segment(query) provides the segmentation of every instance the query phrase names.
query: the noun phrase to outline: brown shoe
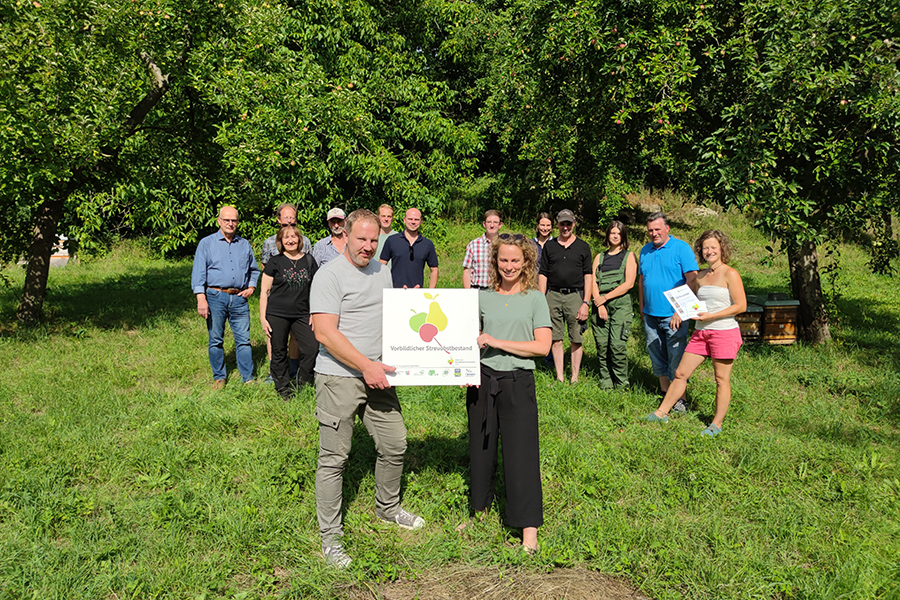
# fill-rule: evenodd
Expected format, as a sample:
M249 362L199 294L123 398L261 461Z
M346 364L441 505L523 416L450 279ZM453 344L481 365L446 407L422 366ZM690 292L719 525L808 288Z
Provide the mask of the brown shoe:
M217 379L219 380L215 380L213 386L213 390L217 390L221 389L225 387L226 381L223 379Z

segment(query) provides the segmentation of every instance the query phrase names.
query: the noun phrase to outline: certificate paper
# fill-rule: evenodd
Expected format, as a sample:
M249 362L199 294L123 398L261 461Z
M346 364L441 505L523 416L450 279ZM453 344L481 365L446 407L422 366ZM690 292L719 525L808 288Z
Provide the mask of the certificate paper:
M478 290L452 289L418 289L385 289L383 295L383 363L395 367L397 371L388 374L388 381L394 386L417 385L447 385L480 384L480 351L476 342L479 331Z
M707 311L706 303L699 300L687 284L675 288L664 292L666 298L681 318L683 320L687 320L696 317L699 313Z

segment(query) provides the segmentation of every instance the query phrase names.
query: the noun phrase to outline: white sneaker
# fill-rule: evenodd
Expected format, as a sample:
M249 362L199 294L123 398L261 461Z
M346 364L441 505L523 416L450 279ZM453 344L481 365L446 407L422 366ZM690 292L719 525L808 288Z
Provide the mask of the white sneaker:
M323 543L322 546L322 550L326 563L330 566L340 569L345 569L351 564L352 560L346 553L341 543L336 541L334 541L327 545Z
M385 522L395 524L403 528L411 530L416 530L422 528L425 524L424 519L401 508L397 514L389 518L380 517L381 520Z

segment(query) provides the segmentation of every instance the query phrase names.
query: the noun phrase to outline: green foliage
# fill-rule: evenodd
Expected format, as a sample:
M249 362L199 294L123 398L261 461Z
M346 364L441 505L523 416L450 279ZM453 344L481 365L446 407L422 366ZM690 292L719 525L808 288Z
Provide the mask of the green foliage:
M900 15L885 2L827 2L758 0L715 4L717 38L707 37L699 79L704 105L698 115L705 118L710 132L698 145L703 156L697 174L707 193L728 204L757 211L758 225L790 245L842 235L865 243L873 249L872 265L879 271L886 270L897 249L884 227L898 207L896 190L900 161L900 74L898 70Z

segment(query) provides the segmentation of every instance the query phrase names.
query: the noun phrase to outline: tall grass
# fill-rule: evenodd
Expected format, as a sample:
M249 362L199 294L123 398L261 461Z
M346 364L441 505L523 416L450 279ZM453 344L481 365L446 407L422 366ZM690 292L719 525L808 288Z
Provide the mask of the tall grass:
M317 434L311 390L285 404L269 385L242 386L236 374L222 392L211 391L205 332L189 288L190 263L159 261L132 242L102 258L51 272L47 323L23 330L12 320L18 289L0 293L0 598L333 598L347 583L423 577L449 563L518 565L535 570L574 565L621 575L656 598L898 598L900 575L900 364L897 279L870 275L860 250L841 246L843 294L834 300L841 313L833 343L819 348L746 345L734 367L734 400L722 435L710 441L697 436L712 417L715 390L710 367L701 367L689 386L697 410L664 426L639 422L659 401L636 320L629 348L634 386L623 392L598 388L591 340L579 385L558 385L547 369L537 373L546 518L538 558L524 558L495 508L486 521L460 537L454 527L467 518L467 448L463 393L454 387L400 389L409 436L403 503L428 521L424 531L403 533L374 518L374 445L359 425L344 486L346 542L355 564L347 573L327 569L319 553L314 497ZM785 258L765 252L766 241L739 216L693 217L688 207L671 206L675 234L690 241L709 225L725 229L737 242L736 265L750 292L787 291ZM478 224L443 223L440 286L457 287L465 242L481 233ZM264 340L255 317L252 329L258 371L266 367ZM22 271L13 267L4 273L21 285ZM506 230L531 232L528 224L507 224ZM630 231L639 245L639 223Z

